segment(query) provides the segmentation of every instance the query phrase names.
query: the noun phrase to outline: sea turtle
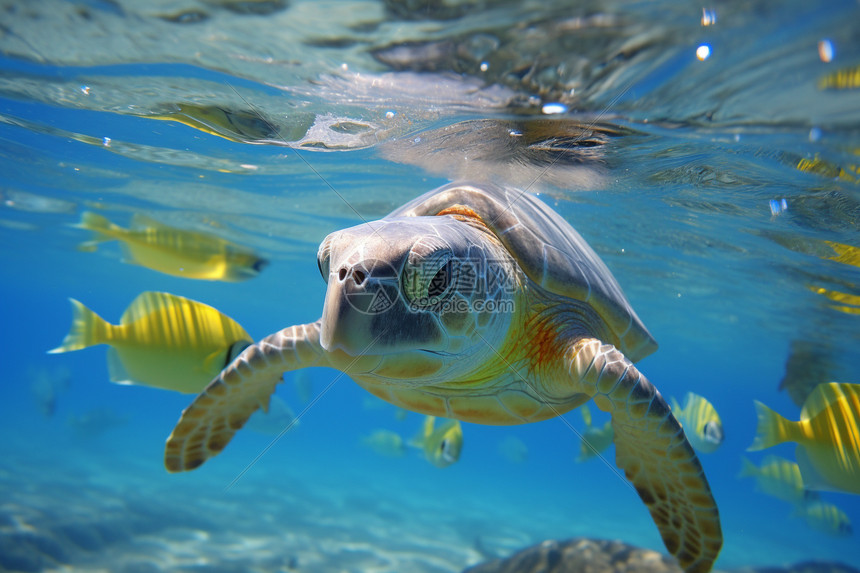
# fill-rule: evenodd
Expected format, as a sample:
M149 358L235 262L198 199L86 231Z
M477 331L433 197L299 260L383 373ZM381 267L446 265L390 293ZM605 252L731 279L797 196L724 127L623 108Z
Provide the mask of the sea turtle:
M329 366L342 371L375 396L411 411L481 424L505 425L535 422L558 416L592 399L599 408L610 413L615 435L616 461L648 507L667 548L688 572L708 572L723 544L718 511L699 460L663 397L632 363L655 351L657 345L630 305L610 271L578 233L565 220L531 193L489 184L452 183L426 193L379 220L332 233L321 243L317 262L327 288L321 320L280 330L245 349L186 409L166 444L165 465L170 473L194 469L221 451L254 411L266 406L283 372L311 366Z

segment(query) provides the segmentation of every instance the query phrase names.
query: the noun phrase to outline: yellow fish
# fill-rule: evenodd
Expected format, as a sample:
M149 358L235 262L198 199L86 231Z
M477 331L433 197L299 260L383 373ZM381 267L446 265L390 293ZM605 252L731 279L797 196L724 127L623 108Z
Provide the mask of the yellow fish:
M583 462L593 457L604 451L612 444L614 437L614 431L610 421L608 421L601 427L596 427L592 425L592 419L590 410L587 405L582 405L580 409L586 428L581 437L580 454L575 461L579 462Z
M134 215L130 230L111 223L106 217L90 212L84 212L80 222L76 227L92 231L96 234L93 239L80 245L80 250L96 250L98 243L118 239L124 254L125 261L173 276L195 279L235 282L256 277L268 262L249 250L212 234L179 229L167 226L140 214Z
M848 314L860 314L860 296L826 289L822 287L817 287L809 286L810 290L824 296L832 301L844 304L832 305L828 305L833 309Z
M507 436L498 444L497 449L500 454L508 461L514 463L522 463L526 461L528 457L528 450L527 446L520 438L513 436Z
M400 457L404 455L405 451L405 443L402 437L398 433L384 429L378 429L361 439L362 444L370 448L379 455L390 457Z
M825 240L824 243L831 247L836 252L835 256L823 257L843 264L851 265L856 267L860 267L860 248L850 245Z
M831 490L860 494L860 410L860 384L832 383L819 384L807 399L802 408L799 422L789 421L759 402L755 402L758 415L758 428L755 440L748 450L760 450L783 442L792 441L798 443L796 455L805 486L810 489L821 490Z
M711 403L702 396L689 392L685 396L684 407L680 406L676 400L672 397L672 410L675 416L681 424L689 441L694 449L702 453L711 453L717 450L724 439L724 433L720 417Z
M423 449L426 459L436 467L444 468L458 461L461 453L463 442L462 426L459 420L448 420L436 429L434 416L426 416L422 432L409 444Z
M175 121L206 133L241 143L278 143L281 137L277 127L267 121L258 113L254 111L227 109L213 105L199 105L188 103L174 105L174 110L158 115L151 115L141 116L150 119L159 119L167 121Z
M108 344L108 368L111 381L121 384L137 384L189 393L200 393L228 363L253 341L249 334L237 323L213 307L185 298L166 293L144 292L133 301L123 314L118 325L108 323L77 300L71 299L74 315L71 329L61 345L48 352L57 353L77 350L99 344Z
M795 462L775 455L771 455L766 457L758 467L742 456L742 468L738 477L754 477L759 490L769 495L796 505L800 505L808 501L818 498L817 494L805 488L799 467Z
M820 158L817 153L813 159L801 158L797 163L796 168L802 171L816 174L829 179L839 179L851 183L857 183L860 170L857 165L851 164L843 167L827 160Z
M834 89L838 90L847 89L855 89L860 88L860 65L853 67L848 67L837 70L820 78L818 82L818 90Z
M812 528L825 533L836 536L846 536L852 534L852 529L850 521L846 514L837 507L832 504L818 501L801 507L796 510L794 515L804 518L807 524Z

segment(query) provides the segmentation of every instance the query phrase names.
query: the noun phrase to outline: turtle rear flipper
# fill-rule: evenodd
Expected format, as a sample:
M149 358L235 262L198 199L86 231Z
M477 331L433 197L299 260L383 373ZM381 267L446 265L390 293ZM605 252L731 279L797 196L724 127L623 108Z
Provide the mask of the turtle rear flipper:
M706 572L710 570L722 546L722 536L718 510L701 465L678 422L656 388L616 349L595 339L583 339L575 344L566 358L569 373L580 380L581 390L592 396L598 407L611 414L616 446L616 464L623 470L648 508L668 550L688 573Z
M291 327L274 334L247 348L214 379L200 395L184 410L180 419L167 441L165 451L165 467L170 473L195 469L220 452L257 409L268 411L269 400L277 384L281 382L283 372L318 365L322 355L319 339L319 322L311 324Z

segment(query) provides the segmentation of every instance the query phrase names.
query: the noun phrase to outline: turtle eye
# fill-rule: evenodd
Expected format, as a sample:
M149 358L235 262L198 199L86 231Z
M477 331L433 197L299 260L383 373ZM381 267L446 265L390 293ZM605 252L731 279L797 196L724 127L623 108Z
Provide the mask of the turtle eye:
M453 255L449 249L436 251L419 260L409 260L401 278L403 292L409 302L416 307L429 310L445 300L453 291L454 277L454 270Z
M318 259L318 266L321 276L327 284L328 278L328 262L327 258L324 265L322 260Z
M319 247L317 258L318 267L322 277L327 284L328 282L330 267L331 243L329 236L327 237Z
M448 289L451 283L451 270L452 265L449 259L436 273L430 281L428 286L427 295L428 299L437 299L443 296Z

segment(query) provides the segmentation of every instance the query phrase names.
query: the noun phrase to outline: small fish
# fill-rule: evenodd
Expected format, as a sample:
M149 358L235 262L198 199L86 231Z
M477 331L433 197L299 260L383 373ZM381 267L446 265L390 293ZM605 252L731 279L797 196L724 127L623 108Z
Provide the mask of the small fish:
M831 382L818 385L805 402L797 422L787 420L760 402L755 402L758 415L758 426L756 438L748 450L761 450L783 442L797 442L796 457L806 487L815 490L829 490L860 494L860 384L852 384Z
M111 223L106 217L90 212L84 212L80 222L76 227L92 231L96 234L91 240L81 244L78 249L93 252L102 241L118 240L124 253L125 261L173 276L195 279L234 282L255 278L268 262L249 250L212 234L173 228L139 214L134 215L130 230Z
M172 105L170 110L162 114L141 116L150 119L174 121L199 130L208 134L217 136L231 141L243 143L255 143L282 144L278 127L266 120L256 110L228 109L212 105L201 105L186 103Z
M405 454L406 448L405 442L401 436L395 432L384 429L378 429L361 439L362 444L372 449L376 453L388 457L401 457Z
M121 384L137 384L189 393L200 393L224 367L253 341L249 334L237 323L216 309L202 303L167 293L146 291L135 298L123 314L118 325L108 323L77 300L71 299L74 314L71 329L61 345L48 352L57 353L78 350L99 344L108 344L108 368L111 381Z
M818 175L830 179L837 179L851 183L857 183L860 175L860 169L857 165L849 164L844 167L829 161L821 158L817 153L813 159L801 158L798 162L796 166L798 170Z
M793 515L804 518L807 524L814 529L833 536L848 536L852 534L852 529L850 521L846 514L836 506L829 503L818 501L798 508Z
M265 435L278 436L288 430L292 430L299 425L299 421L292 410L283 399L276 395L272 395L268 407L268 412L262 409L255 411L248 420L244 427L252 431Z
M854 66L840 69L826 75L819 79L818 84L818 89L821 90L836 89L834 90L853 89L860 88L860 66Z
M810 290L827 298L832 301L841 304L827 305L833 309L848 314L855 315L860 314L860 295L831 290L820 287L809 286Z
M684 429L687 438L696 451L703 453L712 453L718 449L724 439L724 432L720 418L712 404L703 397L689 391L685 396L684 407L680 406L676 400L672 398L672 412Z
M110 409L102 407L87 411L83 414L71 415L69 416L66 423L77 437L83 439L93 439L107 433L115 428L125 425L128 421L127 416L120 416Z
M30 386L31 394L42 414L46 417L51 417L56 413L57 400L60 394L68 389L70 385L70 374L67 368L49 369L45 367L31 367L28 371L29 377L31 381Z
M520 438L513 436L507 436L498 444L498 453L508 461L514 463L522 463L526 461L528 457L528 449L525 443Z
M756 466L746 458L742 457L742 468L738 478L753 477L756 481L757 489L762 492L795 505L800 505L809 501L818 499L818 495L804 487L803 480L798 465L794 462L778 456L771 455L764 458L760 466Z
M435 416L426 416L423 428L417 437L411 441L410 445L422 449L427 460L436 467L444 468L458 461L461 453L463 442L462 426L459 420L447 420L435 428Z
M585 430L582 434L582 440L580 446L580 454L576 459L577 462L583 462L597 456L602 452L609 448L613 441L614 437L614 431L611 424L611 420L606 422L602 427L597 427L592 424L592 419L590 410L587 405L582 405L580 409L583 420L586 426Z

